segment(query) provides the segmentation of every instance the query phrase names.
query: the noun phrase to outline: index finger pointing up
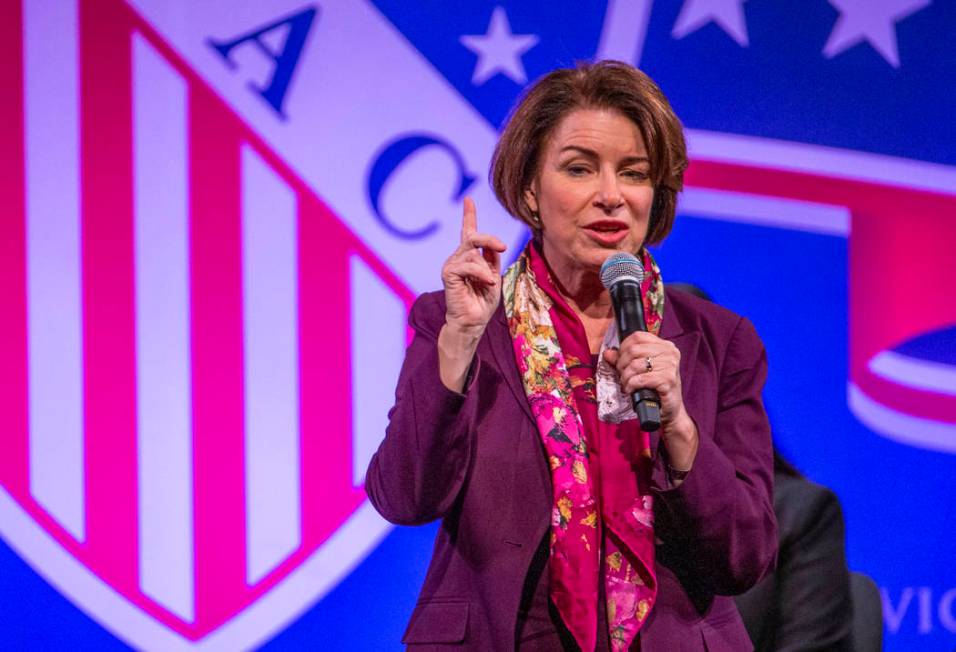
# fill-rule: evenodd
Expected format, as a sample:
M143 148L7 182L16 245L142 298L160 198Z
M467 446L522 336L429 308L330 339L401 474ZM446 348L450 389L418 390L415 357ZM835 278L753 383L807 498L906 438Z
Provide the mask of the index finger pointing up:
M477 231L477 219L475 203L470 197L465 197L463 204L463 214L461 232L461 242L465 243L471 235Z

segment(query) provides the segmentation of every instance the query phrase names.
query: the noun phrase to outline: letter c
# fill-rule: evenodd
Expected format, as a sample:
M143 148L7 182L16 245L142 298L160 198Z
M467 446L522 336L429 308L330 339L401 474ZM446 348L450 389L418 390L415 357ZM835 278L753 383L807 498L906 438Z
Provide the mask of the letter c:
M956 616L953 612L953 604L956 599L956 587L945 592L941 598L938 607L938 614L941 625L950 632L956 633Z
M368 198L373 212L378 221L392 234L403 239L420 239L428 236L438 228L438 222L433 221L418 229L410 230L399 227L384 214L380 203L382 190L389 177L403 164L406 159L419 150L428 147L437 147L446 152L456 167L458 174L458 186L452 195L453 199L460 200L475 181L475 177L468 174L463 160L459 152L448 143L438 138L424 134L413 134L398 139L385 146L376 157L370 169L367 181Z

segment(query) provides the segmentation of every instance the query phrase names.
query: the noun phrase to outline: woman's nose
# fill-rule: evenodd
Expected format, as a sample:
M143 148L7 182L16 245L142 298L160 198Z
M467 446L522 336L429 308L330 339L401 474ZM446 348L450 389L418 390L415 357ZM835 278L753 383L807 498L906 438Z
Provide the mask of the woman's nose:
M601 174L599 181L599 185L595 199L595 204L607 213L611 213L622 205L623 199L616 174Z

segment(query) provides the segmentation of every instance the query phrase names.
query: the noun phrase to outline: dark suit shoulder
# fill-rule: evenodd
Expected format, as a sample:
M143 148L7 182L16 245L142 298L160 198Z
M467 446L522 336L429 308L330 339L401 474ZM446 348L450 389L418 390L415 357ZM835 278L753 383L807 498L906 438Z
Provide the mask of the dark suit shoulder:
M805 478L782 473L775 473L776 495L788 503L809 503L816 504L832 502L837 502L837 498L834 492L828 488Z
M777 516L782 549L791 540L797 537L810 535L815 532L824 533L837 538L842 537L842 511L837 497L833 491L828 488L806 479L778 473L775 477L774 508Z

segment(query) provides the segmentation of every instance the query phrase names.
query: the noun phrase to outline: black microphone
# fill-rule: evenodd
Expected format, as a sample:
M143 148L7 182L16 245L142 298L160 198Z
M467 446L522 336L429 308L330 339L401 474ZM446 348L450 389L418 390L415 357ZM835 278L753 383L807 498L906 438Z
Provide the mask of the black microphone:
M600 275L602 283L610 291L620 342L634 332L647 330L645 320L640 286L645 274L642 264L634 255L624 252L611 255L602 265ZM633 408L639 419L641 428L646 432L657 431L660 426L660 397L654 389L644 388L632 394Z

